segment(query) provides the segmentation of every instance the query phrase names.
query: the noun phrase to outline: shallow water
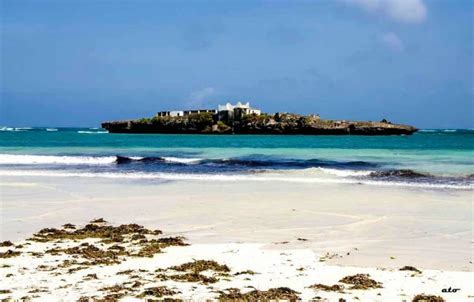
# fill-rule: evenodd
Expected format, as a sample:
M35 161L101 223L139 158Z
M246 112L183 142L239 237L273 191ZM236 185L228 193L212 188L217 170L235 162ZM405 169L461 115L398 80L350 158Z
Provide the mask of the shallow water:
M102 129L92 128L4 128L0 132L0 175L41 175L99 177L177 180L182 179L239 180L245 178L259 181L336 182L361 182L369 184L398 185L466 189L473 188L474 160L474 130L423 130L411 136L278 136L256 135L160 135L110 134Z

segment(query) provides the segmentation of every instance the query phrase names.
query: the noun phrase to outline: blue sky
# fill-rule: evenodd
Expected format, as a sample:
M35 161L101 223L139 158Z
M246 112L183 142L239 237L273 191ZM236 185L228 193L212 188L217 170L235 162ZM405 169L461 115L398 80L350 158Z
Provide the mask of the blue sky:
M473 95L473 1L379 0L265 1L115 1L95 0L47 1L1 0L1 30L0 125L17 126L95 126L104 120L152 116L158 110L215 106L226 101L248 101L267 112L319 113L323 118L338 119L379 120L383 118L424 128L474 128Z

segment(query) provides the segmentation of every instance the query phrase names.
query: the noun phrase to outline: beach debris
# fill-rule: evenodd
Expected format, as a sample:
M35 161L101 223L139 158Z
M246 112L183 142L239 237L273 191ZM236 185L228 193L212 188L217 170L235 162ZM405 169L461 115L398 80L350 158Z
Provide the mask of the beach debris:
M339 282L352 285L353 286L348 289L362 289L364 290L369 289L382 288L381 283L371 279L369 274L355 274L357 275L347 276L338 281Z
M0 247L7 247L15 245L10 241L4 241L0 243Z
M90 223L79 229L68 229L44 228L27 240L38 242L47 242L61 240L78 240L94 238L101 239L103 243L123 242L130 237L137 234L148 235L158 235L162 232L158 230L149 230L137 224L124 224L116 227L104 224L99 225L95 223Z
M244 271L237 272L233 275L235 276L247 274L250 275L252 275L259 274L251 270L246 270Z
M218 282L219 280L218 278L211 276L207 276L199 273L191 272L192 273L176 274L159 274L155 277L161 281L165 281L170 280L180 282L189 282L196 283L209 284Z
M319 262L325 262L326 260L330 260L334 258L342 258L342 256L337 253L332 253L332 254L328 252L326 252L326 254L320 257Z
M319 296L316 296L312 298L311 301L312 302L328 302L329 300L325 298L323 298Z
M135 271L130 269L128 270L120 271L115 274L117 275L129 275Z
M10 249L5 252L0 252L0 258L10 258L18 256L21 254L20 252L11 250Z
M243 293L237 288L229 288L219 292L220 294L218 298L221 301L237 300L242 301L261 301L276 300L297 301L301 300L298 295L300 293L291 289L287 287L279 287L277 288L271 288L265 291L262 291L255 289L249 292Z
M84 276L83 280L97 280L98 278L97 274L93 273L89 274L86 274L88 275Z
M188 262L177 266L173 266L168 269L178 271L184 272L187 271L195 272L197 273L209 270L212 271L226 273L230 272L230 268L226 265L224 265L220 264L213 260L195 260L192 262Z
M107 221L102 218L96 218L98 219L94 219L89 222L92 223L97 223L95 224L100 223L107 223Z
M297 238L298 241L309 241L309 239L303 238Z
M336 284L332 285L319 284L315 284L308 287L316 290L329 291L339 292L343 292L345 286Z
M422 294L418 294L413 298L412 302L445 302L445 301L442 297L438 296Z
M117 256L128 254L126 252L120 251L104 250L93 245L88 243L84 243L80 245L73 247L62 249L56 248L45 251L48 253L59 254L63 253L75 256L81 256L86 259L91 261L91 264L103 264L108 265L113 264L117 264L121 262ZM86 262L81 264L87 264Z
M170 274L160 273L155 277L162 281L171 280L181 282L196 282L204 284L216 283L220 280L219 277L230 277L230 268L226 265L220 264L215 261L211 260L195 260L191 262L184 263L180 265L170 267L164 270L161 269L157 270L158 272L169 271L175 271L180 273L174 274ZM205 275L200 273L205 272L212 272L212 275Z
M67 272L70 273L96 265L109 265L118 264L126 260L130 257L153 257L155 254L163 252L163 249L172 246L183 246L187 245L184 237L166 237L160 238L161 231L147 229L140 225L136 224L124 224L117 226L108 225L103 218L92 220L92 221L81 228L71 228L69 224L63 225L63 229L47 228L41 230L28 240L43 243L52 242L53 246L46 250L45 253L54 256L69 255L72 259L62 260L64 261L55 268L68 268ZM0 257L4 258L18 256L20 252L8 251L4 253L0 253ZM70 243L81 242L79 245L71 246ZM63 244L67 247L60 247L56 245L59 243ZM44 254L37 254L38 258Z
M404 266L398 270L403 271L413 271L413 272L421 274L422 273L421 270L418 269L412 266Z
M154 287L146 288L140 295L136 296L139 298L143 298L147 296L151 296L160 298L166 296L171 296L181 293L176 291L175 291L165 286L156 286L158 287Z
M0 294L7 294L12 293L11 290L5 289L7 290L0 290Z

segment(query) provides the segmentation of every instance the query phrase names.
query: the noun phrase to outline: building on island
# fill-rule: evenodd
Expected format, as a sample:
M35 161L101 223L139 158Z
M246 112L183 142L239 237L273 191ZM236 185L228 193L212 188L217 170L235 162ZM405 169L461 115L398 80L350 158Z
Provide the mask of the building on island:
M261 110L250 107L250 102L243 104L239 101L235 106L230 103L226 103L225 105L218 105L218 120L223 121L230 122L236 120L240 120L244 116L250 114L261 115Z
M217 120L221 121L230 122L236 120L240 120L243 116L251 114L260 115L261 111L260 109L252 108L249 102L243 104L239 102L233 106L231 103L227 103L224 105L218 105L218 110L212 109L186 110L178 111L162 111L157 113L157 117L180 117L187 116L192 114L209 113L217 116Z
M157 116L160 117L164 117L168 116L173 117L178 117L187 116L191 114L209 113L216 114L217 112L217 110L211 109L201 109L197 110L193 110L175 111L161 111L157 113Z

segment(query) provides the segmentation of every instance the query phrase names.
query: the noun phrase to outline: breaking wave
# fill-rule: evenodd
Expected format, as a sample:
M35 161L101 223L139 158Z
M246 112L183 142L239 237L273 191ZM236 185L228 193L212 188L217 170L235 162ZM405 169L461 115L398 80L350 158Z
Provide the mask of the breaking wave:
M37 155L26 155L4 154L0 154L0 164L32 165L39 164L49 164L78 165L83 164L90 165L105 164L109 164L113 163L117 160L117 156L103 156L99 157L87 156L59 156Z
M99 173L77 172L41 171L37 170L33 171L22 171L0 170L0 176L21 176L44 177L71 177L94 178L119 179L140 180L164 180L179 181L188 180L201 181L224 182L246 181L257 182L273 182L310 183L332 183L362 185L387 186L407 187L431 189L446 189L469 190L474 188L473 184L449 184L433 183L399 182L391 182L368 180L364 180L349 178L339 178L280 176L276 176L261 174L244 174L238 175L216 174L192 174L170 173L157 173L135 172L131 173L117 172L107 172Z
M81 131L77 131L77 133L82 134L101 134L110 133L107 131L87 131L79 130Z

